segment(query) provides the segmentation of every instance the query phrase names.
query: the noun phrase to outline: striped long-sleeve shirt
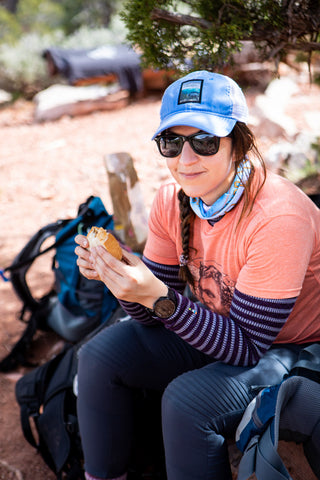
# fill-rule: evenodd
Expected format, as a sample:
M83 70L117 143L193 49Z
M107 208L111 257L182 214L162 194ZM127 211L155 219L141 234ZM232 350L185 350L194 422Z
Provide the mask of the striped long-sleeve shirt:
M131 317L144 324L152 325L161 321L166 328L174 332L195 348L217 359L230 364L243 366L255 364L268 349L277 336L292 310L295 303L296 298L282 299L265 299L244 294L235 289L232 300L229 316L221 315L209 310L200 304L183 295L185 284L178 279L179 265L171 266L155 263L143 257L145 263L155 275L167 285L175 290L177 301L177 308L174 314L165 320L150 315L150 311L138 303L121 302L124 309Z

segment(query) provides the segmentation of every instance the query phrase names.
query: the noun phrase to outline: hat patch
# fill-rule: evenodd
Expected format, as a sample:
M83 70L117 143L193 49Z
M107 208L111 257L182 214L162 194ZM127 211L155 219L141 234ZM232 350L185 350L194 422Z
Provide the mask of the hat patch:
M203 80L187 80L189 81L182 82L180 89L178 100L178 104L193 103L201 103L202 90L203 84Z

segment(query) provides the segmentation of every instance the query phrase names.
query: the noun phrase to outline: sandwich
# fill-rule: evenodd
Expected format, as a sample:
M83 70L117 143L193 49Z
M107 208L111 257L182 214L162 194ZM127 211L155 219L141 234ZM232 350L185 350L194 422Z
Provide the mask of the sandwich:
M103 247L116 258L120 261L122 258L122 250L120 245L118 241L111 233L106 231L103 227L99 227L93 226L87 234L87 238L89 242L89 249L100 245Z

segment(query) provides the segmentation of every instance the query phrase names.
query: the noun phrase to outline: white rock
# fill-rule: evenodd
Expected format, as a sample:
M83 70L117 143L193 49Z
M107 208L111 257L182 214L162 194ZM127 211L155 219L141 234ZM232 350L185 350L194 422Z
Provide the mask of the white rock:
M0 105L3 104L10 102L12 99L12 95L4 90L0 89Z
M316 161L316 152L311 148L311 144L316 141L316 137L312 134L300 133L293 142L280 142L273 144L265 154L265 160L269 167L274 171L282 171L286 177L295 182L305 176L304 170L306 167L308 161L312 163Z
M277 123L285 129L289 136L293 136L299 132L295 122L292 118L285 114L285 110L293 94L297 93L298 87L294 81L288 78L281 78L271 81L264 94L256 96L256 105L262 110L265 117L272 121Z
M115 95L119 92L119 84L114 84L107 86L100 85L78 86L74 86L55 84L40 92L34 96L35 108L35 121L54 120L64 115L69 115L73 116L89 112L99 108L103 108L103 101Z

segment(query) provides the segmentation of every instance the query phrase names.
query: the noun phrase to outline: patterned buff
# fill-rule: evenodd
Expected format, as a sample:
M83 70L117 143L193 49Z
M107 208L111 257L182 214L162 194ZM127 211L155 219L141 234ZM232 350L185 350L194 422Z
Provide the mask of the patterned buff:
M251 165L248 159L244 159L239 165L233 182L228 191L218 198L214 204L210 206L205 205L200 197L190 198L190 203L191 207L197 216L205 220L215 220L221 217L235 206L242 196L244 190L244 186L248 179L251 171Z

